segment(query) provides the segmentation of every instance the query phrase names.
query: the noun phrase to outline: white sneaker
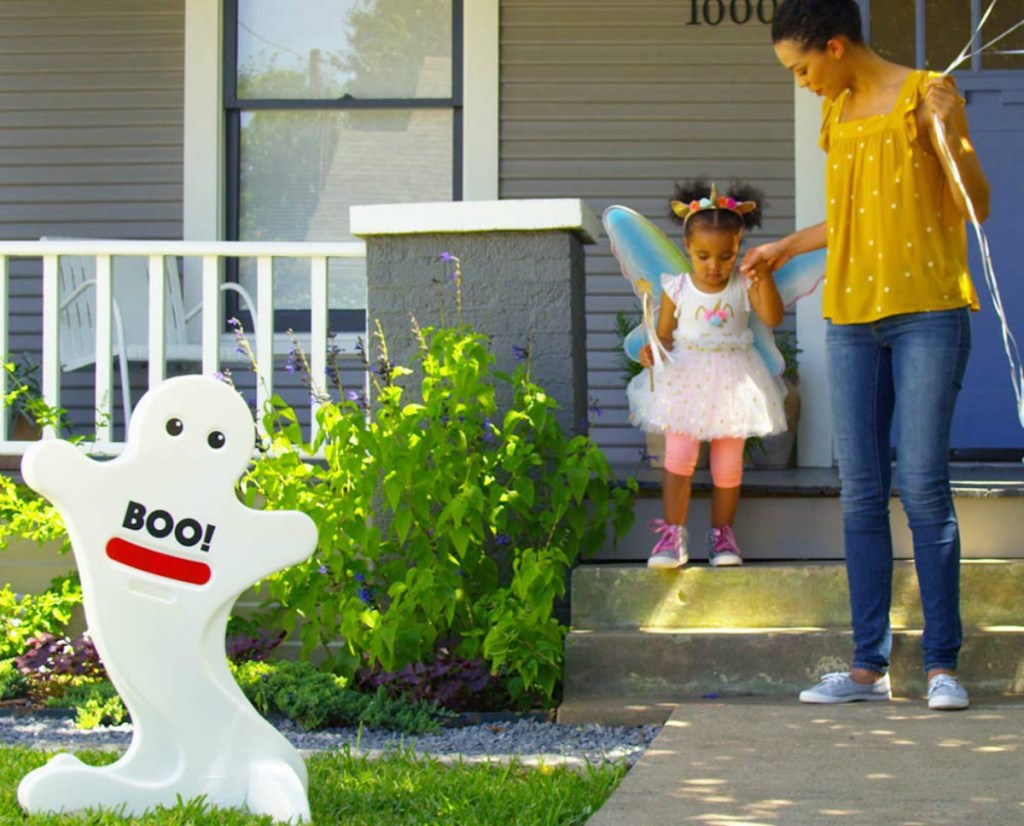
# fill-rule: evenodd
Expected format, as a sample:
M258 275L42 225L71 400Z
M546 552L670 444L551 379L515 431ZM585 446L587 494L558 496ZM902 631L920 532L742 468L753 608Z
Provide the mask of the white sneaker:
M954 675L941 673L930 679L928 687L928 705L931 710L959 710L968 708L970 704L968 692Z
M800 692L799 701L806 703L831 704L861 701L890 700L892 696L888 673L871 684L861 684L853 681L848 672L832 672L824 675L819 683L810 689Z

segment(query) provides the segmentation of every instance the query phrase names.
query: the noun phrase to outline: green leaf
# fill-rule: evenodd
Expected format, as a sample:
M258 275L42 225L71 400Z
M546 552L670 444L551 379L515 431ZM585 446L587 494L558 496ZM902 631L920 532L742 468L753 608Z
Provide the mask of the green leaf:
M404 543L408 537L412 524L413 515L412 510L407 508L396 511L393 522L394 528L400 542Z
M383 481L383 486L386 498L389 506L392 511L397 511L403 493L405 488L400 479L396 470L389 470Z

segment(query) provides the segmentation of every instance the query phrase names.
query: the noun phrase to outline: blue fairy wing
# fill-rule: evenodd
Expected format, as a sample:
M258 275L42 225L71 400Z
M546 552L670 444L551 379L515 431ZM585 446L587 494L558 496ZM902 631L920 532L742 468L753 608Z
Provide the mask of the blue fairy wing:
M689 270L688 262L680 249L656 225L632 209L621 205L611 205L603 212L602 220L610 241L611 251L619 263L622 273L630 282L635 294L640 298L644 292L650 292L652 312L657 313L661 298L661 275L665 273L674 274ZM638 362L640 349L647 340L646 332L642 324L628 334L624 341L624 350L630 359Z
M801 298L813 293L824 277L825 269L826 249L820 249L794 257L782 267L775 271L773 275L784 304L787 308L791 307ZM763 360L772 375L781 376L785 365L784 360L776 345L773 332L753 312L750 318L750 327L753 333L754 347Z
M784 360L776 345L773 332L753 311L749 318L749 326L753 335L753 346L766 365L770 374L774 376L781 376L785 365Z
M643 324L635 326L623 340L623 347L626 357L635 362L639 362L639 354L641 349L647 342L647 334Z
M826 249L819 249L795 257L773 273L774 278L785 306L789 308L798 300L812 293L824 278L825 272Z

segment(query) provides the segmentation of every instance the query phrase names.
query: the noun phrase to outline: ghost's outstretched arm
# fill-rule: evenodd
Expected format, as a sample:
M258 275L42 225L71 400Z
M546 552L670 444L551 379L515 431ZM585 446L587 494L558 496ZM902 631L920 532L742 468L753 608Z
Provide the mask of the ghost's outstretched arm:
M28 449L22 459L22 474L28 486L59 506L65 504L75 495L81 496L83 491L97 491L96 482L100 467L98 463L87 457L71 444L61 440L47 440L34 443Z
M245 578L244 587L275 572L299 563L309 558L316 548L318 537L316 526L311 518L299 511L261 511L244 508L245 528L238 533L241 546L234 549L230 565L231 577Z

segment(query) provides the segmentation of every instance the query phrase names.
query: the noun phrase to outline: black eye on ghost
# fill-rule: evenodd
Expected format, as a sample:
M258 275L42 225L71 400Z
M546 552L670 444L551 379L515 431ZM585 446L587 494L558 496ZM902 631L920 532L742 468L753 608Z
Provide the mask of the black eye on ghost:
M216 430L209 433L207 437L207 442L210 447L214 449L220 449L226 444L226 436L220 431ZM165 428L167 433L174 437L179 436L184 430L183 422L177 418L171 418L166 423Z

